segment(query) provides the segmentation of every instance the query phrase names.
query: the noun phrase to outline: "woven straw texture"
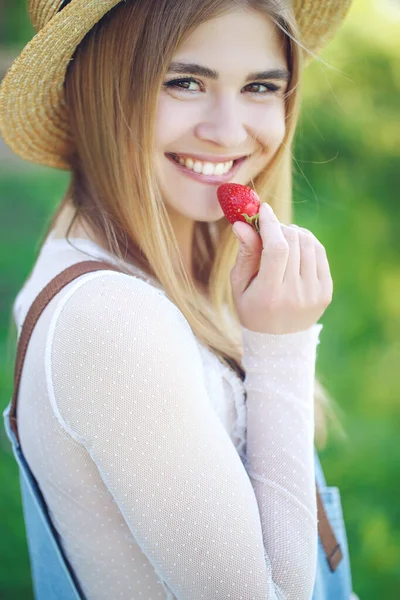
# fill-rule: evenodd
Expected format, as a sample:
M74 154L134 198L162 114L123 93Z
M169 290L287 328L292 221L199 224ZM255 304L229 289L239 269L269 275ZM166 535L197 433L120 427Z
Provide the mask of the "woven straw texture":
M9 69L0 86L0 134L13 151L21 157L32 162L62 169L70 169L62 158L72 145L63 90L63 84L67 68L76 48L91 28L121 0L73 0L61 11L57 13L62 0L28 0L28 9L32 23L37 33L25 47ZM301 34L301 41L308 50L315 54L331 40L351 5L351 0L294 0L295 11Z

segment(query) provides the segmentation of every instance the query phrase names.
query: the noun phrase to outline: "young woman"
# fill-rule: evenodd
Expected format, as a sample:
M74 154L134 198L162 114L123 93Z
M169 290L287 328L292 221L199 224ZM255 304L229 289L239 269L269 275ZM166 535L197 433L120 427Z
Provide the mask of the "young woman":
M304 0L291 6L275 0L76 0L69 1L30 0L30 14L37 33L13 65L0 88L0 132L14 151L27 160L71 171L71 184L52 221L32 272L15 301L14 313L19 335L31 304L44 287L66 268L90 258L118 266L121 272L102 270L81 275L58 292L44 310L30 338L19 388L18 423L20 445L46 504L62 548L86 599L132 598L225 599L348 600L352 594L348 550L337 488L327 488L314 446L314 437L323 434L323 391L315 377L316 352L322 325L317 323L331 302L333 285L324 247L311 232L291 224L291 151L300 104L303 66L332 35L347 10L349 1ZM246 223L228 224L217 201L217 186L226 181L251 185L261 197L260 236ZM321 540L324 509L333 528L334 549L330 556Z

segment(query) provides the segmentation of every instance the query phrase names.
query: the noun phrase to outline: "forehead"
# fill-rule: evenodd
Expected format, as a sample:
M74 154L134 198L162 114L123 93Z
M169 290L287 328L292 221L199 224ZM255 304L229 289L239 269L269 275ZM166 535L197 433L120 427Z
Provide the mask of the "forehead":
M236 10L202 24L192 31L178 49L174 56L174 61L181 59L186 61L197 62L211 66L222 73L261 70L268 68L286 66L283 35L274 24L269 16L263 13L252 11Z

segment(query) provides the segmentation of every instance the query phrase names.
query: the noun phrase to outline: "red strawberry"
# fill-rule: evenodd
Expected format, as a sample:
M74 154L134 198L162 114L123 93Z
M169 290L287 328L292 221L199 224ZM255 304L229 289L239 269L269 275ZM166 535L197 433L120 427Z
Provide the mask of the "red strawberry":
M226 218L232 224L238 221L248 222L259 234L259 227L258 223L260 204L260 200L257 194L249 187L244 185L233 183L226 183L219 186L217 190L218 200Z

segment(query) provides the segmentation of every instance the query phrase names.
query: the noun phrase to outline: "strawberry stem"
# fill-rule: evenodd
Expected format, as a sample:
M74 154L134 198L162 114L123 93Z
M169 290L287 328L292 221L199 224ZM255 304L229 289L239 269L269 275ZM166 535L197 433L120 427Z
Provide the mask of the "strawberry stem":
M250 224L257 233L260 233L259 224L259 213L250 217L245 213L241 213L241 215L245 218L246 222Z

